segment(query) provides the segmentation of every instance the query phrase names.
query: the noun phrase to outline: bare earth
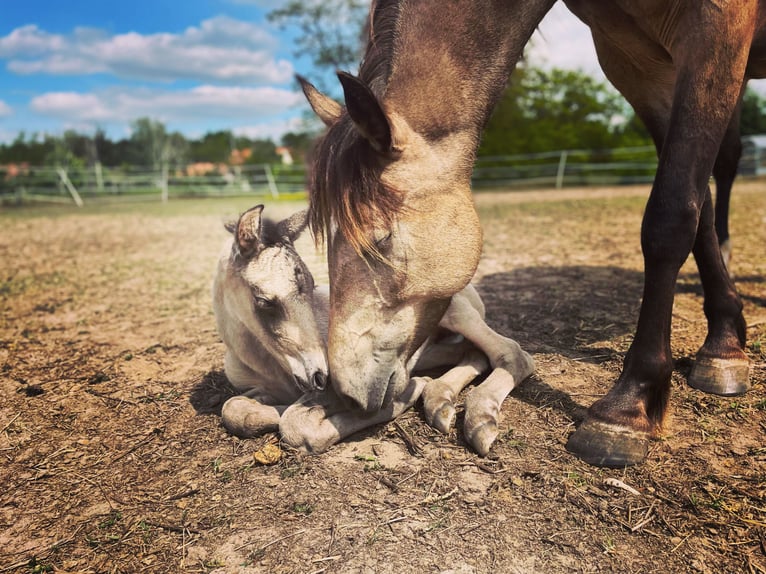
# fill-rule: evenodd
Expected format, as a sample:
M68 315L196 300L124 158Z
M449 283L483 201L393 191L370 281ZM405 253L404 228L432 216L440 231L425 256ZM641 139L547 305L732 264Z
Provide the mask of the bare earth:
M445 437L428 427L416 409L387 426L376 427L317 457L303 457L284 448L276 464L259 464L264 446L279 443L276 435L245 441L226 435L219 421L220 404L230 394L222 369L223 347L216 334L209 298L213 263L226 234L220 222L249 206L248 200L212 200L111 207L4 209L0 220L0 572L437 573L691 572L695 573L766 572L766 194L757 182L737 184L733 201L734 270L748 321L748 353L753 363L753 390L741 398L710 397L687 387L684 380L705 332L701 290L692 261L681 272L673 318L673 349L676 360L670 414L663 437L653 444L646 464L625 470L602 470L585 465L566 452L563 445L588 406L611 386L632 336L642 289L639 226L648 187L540 193L478 194L476 198L485 231L485 251L475 280L487 304L490 324L535 354L538 373L513 393L504 405L501 437L486 460L465 448L460 429ZM321 260L306 237L302 249L321 279ZM269 204L265 213L280 217L298 208L299 204Z

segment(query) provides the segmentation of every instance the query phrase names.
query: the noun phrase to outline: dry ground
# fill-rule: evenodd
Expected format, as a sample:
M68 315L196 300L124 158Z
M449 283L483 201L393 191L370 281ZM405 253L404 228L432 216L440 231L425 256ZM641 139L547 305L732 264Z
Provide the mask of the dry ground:
M647 188L476 195L485 230L485 249L476 282L487 303L490 324L518 340L537 358L538 373L510 396L504 407L501 437L487 460L466 449L459 431L445 438L428 427L416 409L392 424L370 430L320 456L303 458L287 450L275 465L260 465L253 456L277 436L244 441L227 435L220 425L219 406L229 392L222 370L223 349L215 331L208 292L213 264L225 234L220 221L249 206L246 200L215 200L115 207L7 209L0 214L0 572L284 572L295 573L418 572L422 573L547 572L766 572L766 196L755 183L739 183L733 201L734 268L750 325L748 351L753 363L753 391L741 398L707 396L685 386L685 376L705 333L700 286L691 263L682 270L673 318L673 349L676 359L670 415L663 438L653 444L646 464L625 470L602 470L585 465L564 451L564 443L587 406L611 386L632 336L641 292L640 218ZM265 213L285 215L299 205L272 204ZM307 240L302 244L319 276L322 266Z

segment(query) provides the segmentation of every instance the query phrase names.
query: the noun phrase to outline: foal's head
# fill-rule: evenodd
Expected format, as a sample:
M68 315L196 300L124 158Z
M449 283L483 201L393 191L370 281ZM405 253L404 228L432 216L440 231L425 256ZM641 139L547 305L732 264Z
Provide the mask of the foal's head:
M301 79L309 104L330 129L317 146L312 169L310 220L313 233L327 242L330 280L330 322L328 342L328 358L335 390L363 410L376 412L404 390L419 348L435 329L452 297L466 285L475 272L481 249L481 232L470 193L471 159L456 161L472 143L448 137L428 139L412 130L405 119L382 104L365 83L351 75L339 74L345 95L345 108L319 92L311 84Z
M278 223L262 218L263 205L258 205L242 214L236 224L226 226L234 236L231 257L229 289L232 293L237 317L270 353L277 365L292 377L301 391L320 390L325 388L328 372L323 338L318 327L314 303L314 279L308 268L296 251L293 242L307 225L307 211L302 211Z

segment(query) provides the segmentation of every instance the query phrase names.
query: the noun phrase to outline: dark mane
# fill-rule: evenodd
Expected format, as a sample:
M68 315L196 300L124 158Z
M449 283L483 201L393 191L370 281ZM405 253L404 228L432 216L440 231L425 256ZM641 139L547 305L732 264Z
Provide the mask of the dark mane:
M378 253L367 232L376 221L389 228L402 202L396 190L387 188L379 182L385 159L360 135L344 108L342 115L328 130L314 150L309 183L310 195L309 224L316 241L320 243L327 240L333 222L358 253ZM394 42L396 35L401 0L377 0L371 6L366 50L360 67L359 78L368 85L379 99L383 94L390 74Z

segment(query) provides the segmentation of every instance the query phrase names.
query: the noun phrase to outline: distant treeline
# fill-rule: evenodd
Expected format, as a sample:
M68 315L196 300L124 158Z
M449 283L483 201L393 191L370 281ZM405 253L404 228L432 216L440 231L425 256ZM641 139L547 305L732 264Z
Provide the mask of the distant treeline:
M612 87L581 72L556 69L546 70L530 67L520 67L514 73L485 130L479 152L483 157L577 149L602 150L648 145L652 140L627 103ZM86 135L70 129L59 136L20 133L12 143L0 144L0 165L17 164L84 167L99 163L107 167L138 166L155 169L165 166L172 168L198 162L254 164L273 163L280 161L276 143L267 139L253 139L235 135L230 131L211 132L198 139L191 139L177 132L168 132L164 124L149 118L141 118L131 123L131 137L113 141L101 129ZM766 133L766 100L749 88L744 97L741 124L742 135ZM301 162L315 134L287 133L278 144L288 148L295 162Z

